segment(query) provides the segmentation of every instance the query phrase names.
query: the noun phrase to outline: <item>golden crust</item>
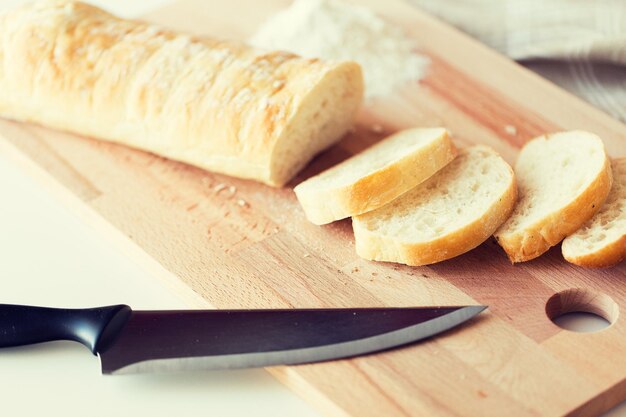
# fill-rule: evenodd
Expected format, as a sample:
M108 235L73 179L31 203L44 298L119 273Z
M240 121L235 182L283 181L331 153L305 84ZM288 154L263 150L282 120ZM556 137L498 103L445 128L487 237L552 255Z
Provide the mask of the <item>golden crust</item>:
M603 219L606 219L606 211L619 210L619 206L624 204L624 192L626 185L623 181L626 173L626 158L612 160L613 184L606 201L597 214L577 232L564 240L562 246L562 254L566 260L580 266L592 268L605 268L617 264L626 259L626 234L618 219L608 219L607 227L616 227L618 233L616 238L611 242L600 247L596 247L592 250L582 250L577 243L587 239L592 239L600 234L605 234ZM579 232L587 233L588 237L579 236ZM618 221L611 225L612 220ZM600 215L600 219L595 218Z
M353 221L357 254L361 257L370 260L392 261L414 266L427 265L446 260L462 254L478 246L490 237L494 232L512 213L517 197L517 186L512 169L509 167L511 175L511 182L496 204L492 205L481 217L461 228L431 241L416 243L408 243L396 240L392 237L378 235L361 226L358 221Z
M569 204L562 209L555 211L538 222L515 233L496 234L495 237L513 263L524 262L536 258L577 230L598 211L609 193L612 183L610 160L606 157L603 168L588 188Z
M615 265L626 259L626 235L597 251L583 255L577 256L567 255L563 252L564 257L567 261L580 266L591 268L607 268Z
M338 140L349 127L362 98L362 76L358 64L351 62L336 63L304 58L284 52L264 52L239 43L192 37L146 23L120 19L92 6L78 2L48 1L17 8L0 18L0 90L0 115L19 120L32 121L56 128L124 144L190 163L209 170L281 186L317 152ZM318 106L322 100L337 97L345 111L331 119L333 129L312 134L310 144L293 158L295 167L279 170L275 152L283 142L293 140L284 132L294 132L293 125L305 124L303 106ZM343 96L329 90L329 78L334 79ZM4 63L4 59L11 59L10 65Z
M449 136L448 131L442 130L441 141L433 142L427 149L423 149L418 152L406 155L401 159L385 166L365 176L350 184L341 187L329 189L324 187L303 189L298 185L294 190L307 216L312 223L320 225L329 223L333 221L369 212L386 204L425 180L454 159L457 154L457 150ZM407 132L398 132L403 135Z

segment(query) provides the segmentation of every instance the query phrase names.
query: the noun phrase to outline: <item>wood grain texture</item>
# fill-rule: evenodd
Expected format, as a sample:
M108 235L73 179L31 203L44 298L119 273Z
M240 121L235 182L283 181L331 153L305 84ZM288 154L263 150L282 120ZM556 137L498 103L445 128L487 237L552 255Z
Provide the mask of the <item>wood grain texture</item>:
M426 416L592 416L626 398L626 320L618 316L611 328L590 335L562 331L547 318L546 303L554 294L574 288L584 291L586 305L603 307L607 299L596 294L608 294L621 311L626 307L626 264L603 270L585 270L563 261L558 247L533 261L513 267L493 240L458 258L427 267L412 267L363 261L356 256L349 220L320 227L307 223L291 189L296 183L366 147L397 129L413 126L445 126L451 130L458 144L485 143L496 149L512 163L520 146L535 135L561 129L587 129L602 136L612 157L626 156L626 126L602 113L451 28L399 1L376 2L369 0L365 3L389 20L404 27L433 61L425 80L401 88L395 96L377 101L362 111L357 130L312 163L288 188L278 190L251 182L221 176L135 150L38 127L0 120L0 152L17 160L120 248L166 281L196 307L237 308L488 304L491 309L467 325L415 346L366 357L321 364L269 369L282 381L331 416ZM272 11L286 5L286 1L255 2L251 0L211 1L185 0L145 17L173 27L214 36L244 38ZM385 133L370 132L373 123L384 125ZM515 126L516 134L507 133L506 125Z

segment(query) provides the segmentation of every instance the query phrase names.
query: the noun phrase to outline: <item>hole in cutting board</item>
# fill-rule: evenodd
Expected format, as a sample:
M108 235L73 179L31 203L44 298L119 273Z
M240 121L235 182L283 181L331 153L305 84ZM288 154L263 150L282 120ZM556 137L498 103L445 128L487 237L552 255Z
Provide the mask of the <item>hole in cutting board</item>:
M579 332L593 332L602 330L608 327L617 320L619 313L618 305L608 295L581 288L574 288L565 290L553 295L546 303L546 315L558 326L567 330Z
M573 312L564 314L552 320L555 324L563 329L581 333L587 333L600 331L610 326L611 323L602 317L592 313L584 312Z

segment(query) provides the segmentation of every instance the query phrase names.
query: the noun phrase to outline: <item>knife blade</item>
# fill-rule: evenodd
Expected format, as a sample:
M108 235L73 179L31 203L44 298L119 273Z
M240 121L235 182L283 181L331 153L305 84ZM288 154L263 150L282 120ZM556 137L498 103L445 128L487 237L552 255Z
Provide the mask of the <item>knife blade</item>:
M425 339L464 323L485 309L485 306L418 307L402 308L294 309L236 310L190 310L134 311L127 305L119 305L85 309L68 309L0 304L0 347L10 347L57 340L73 340L83 344L100 357L102 371L105 375L152 371L173 371L205 369L229 369L310 363L350 357L383 351Z

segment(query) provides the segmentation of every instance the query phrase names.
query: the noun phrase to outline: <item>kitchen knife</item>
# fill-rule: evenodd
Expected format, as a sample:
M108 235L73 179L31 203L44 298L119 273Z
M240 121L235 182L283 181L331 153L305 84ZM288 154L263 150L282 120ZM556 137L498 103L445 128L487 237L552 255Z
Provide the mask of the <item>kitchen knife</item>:
M129 306L119 305L85 309L66 309L0 304L0 347L10 347L59 340L72 340L82 343L101 359L102 373L115 374L148 371L210 369L226 369L301 364L356 356L389 349L421 340L457 326L484 310L484 306L326 309L202 310L134 311Z

